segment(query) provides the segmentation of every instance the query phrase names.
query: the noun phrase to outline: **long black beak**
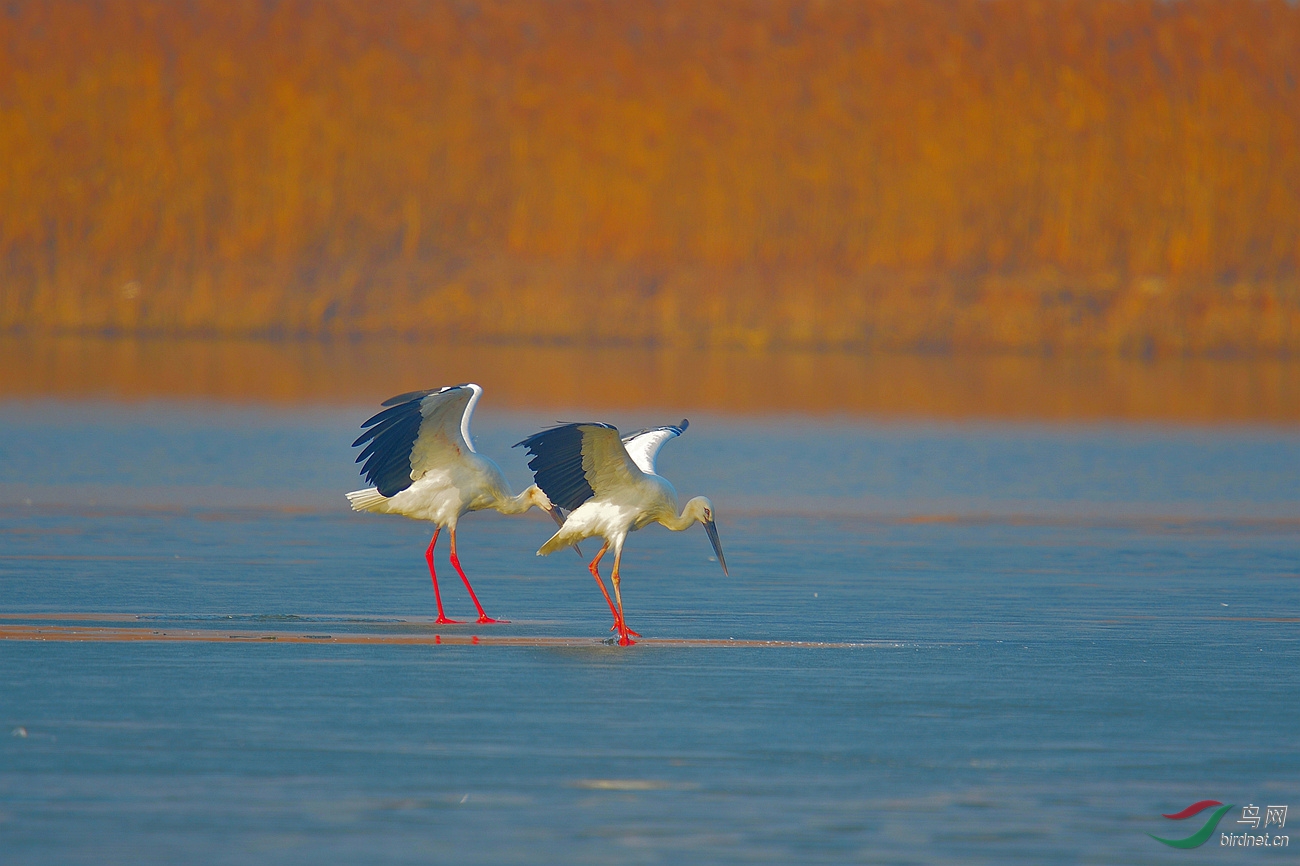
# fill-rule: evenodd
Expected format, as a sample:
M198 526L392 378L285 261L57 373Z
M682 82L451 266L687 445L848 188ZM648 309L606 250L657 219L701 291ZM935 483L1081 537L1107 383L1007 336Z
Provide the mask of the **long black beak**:
M717 532L716 524L712 519L704 523L704 527L720 564L723 570L725 575L729 576L729 574Z
M548 513L559 527L563 527L565 519L559 508L552 506L548 511ZM578 544L574 544L573 548L579 557L585 560Z

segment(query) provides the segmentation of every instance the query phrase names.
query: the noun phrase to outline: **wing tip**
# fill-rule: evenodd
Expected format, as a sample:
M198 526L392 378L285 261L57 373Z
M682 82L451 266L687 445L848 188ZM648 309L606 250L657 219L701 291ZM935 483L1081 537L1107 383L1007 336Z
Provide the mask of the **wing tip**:
M617 430L614 425L603 422L557 422L556 424L545 428L512 445L511 448L523 446L531 451L533 443L539 442L543 437L561 430L589 427Z
M423 398L433 393L435 393L440 389L425 389L406 392L393 396L384 401L379 405L387 407L395 406Z
M622 436L621 440L625 445L634 439L645 434L657 432L669 432L676 436L681 436L689 426L689 419L683 419L679 424L667 424L656 427L649 427L636 430L628 433Z
M464 388L468 388L481 395L484 389L478 384L470 382L429 389L416 390L402 393L389 398L379 405L387 407L423 399L431 395L443 393Z

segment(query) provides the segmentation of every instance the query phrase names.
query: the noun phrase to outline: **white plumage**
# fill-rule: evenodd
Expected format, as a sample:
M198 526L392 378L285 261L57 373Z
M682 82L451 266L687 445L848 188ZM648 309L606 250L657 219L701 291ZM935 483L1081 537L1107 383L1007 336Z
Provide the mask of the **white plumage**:
M627 627L623 614L620 586L621 553L628 533L655 522L679 532L698 522L704 525L723 571L727 572L710 501L704 497L693 498L678 515L676 492L670 483L655 472L655 458L664 443L682 434L689 424L685 419L680 424L648 429L622 437L614 426L596 422L563 425L540 432L519 443L533 456L529 463L538 484L554 505L570 512L558 532L537 551L544 556L589 537L601 537L605 543L589 566L611 610L620 645L629 645L637 634ZM615 558L611 575L615 600L611 599L597 570L600 560L612 546Z
M486 615L461 567L456 550L457 521L468 512L491 508L505 514L520 514L535 506L549 512L558 524L563 520L543 491L534 484L516 496L511 494L503 473L495 462L474 450L469 421L483 390L474 383L398 395L381 404L390 407L368 419L362 426L367 429L352 445L369 443L356 460L365 462L361 473L376 486L346 494L354 510L401 515L434 523L436 528L426 554L438 611L437 623L455 622L444 615L432 554L443 527L450 530L450 560L465 585L483 623L498 622Z

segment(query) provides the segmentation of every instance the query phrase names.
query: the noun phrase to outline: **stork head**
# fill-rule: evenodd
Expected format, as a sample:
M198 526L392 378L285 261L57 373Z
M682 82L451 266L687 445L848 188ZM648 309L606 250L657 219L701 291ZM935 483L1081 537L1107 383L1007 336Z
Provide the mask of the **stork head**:
M707 497L700 496L692 499L687 503L684 513L703 524L721 567L725 575L729 575L720 543L715 523L713 506Z
M526 503L524 510L531 506L535 506L549 514L558 527L563 527L565 520L565 515L550 500L544 491L535 484L525 489L519 496ZM575 550L582 554L575 544Z
M557 524L563 525L563 517L541 488L534 484L525 489L520 496L528 506L534 506L550 514Z

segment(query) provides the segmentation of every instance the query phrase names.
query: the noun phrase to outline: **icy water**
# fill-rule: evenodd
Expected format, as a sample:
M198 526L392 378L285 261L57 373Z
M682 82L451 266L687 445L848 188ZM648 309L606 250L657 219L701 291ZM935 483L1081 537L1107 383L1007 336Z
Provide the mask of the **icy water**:
M979 424L697 417L659 464L683 498L705 492L714 500L731 577L723 577L702 531L643 530L630 538L624 584L629 624L648 639L632 649L607 645L609 611L576 555L533 556L551 528L545 517L470 516L462 525L461 558L487 610L510 625L434 626L421 523L349 513L341 493L360 486L347 445L370 408L264 410L209 404L92 404L0 402L0 830L3 863L1011 863L1294 862L1294 851L1163 847L1146 834L1183 839L1210 813L1176 823L1161 817L1199 800L1300 806L1300 432L1295 427ZM507 446L555 418L525 413L479 414L476 440L519 487L528 481L523 454ZM473 609L441 550L439 566L449 613L466 619ZM603 413L624 428L679 419ZM1237 807L1219 828L1239 832Z

